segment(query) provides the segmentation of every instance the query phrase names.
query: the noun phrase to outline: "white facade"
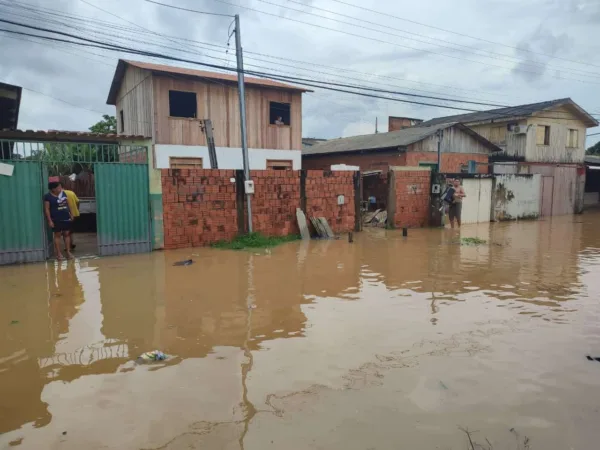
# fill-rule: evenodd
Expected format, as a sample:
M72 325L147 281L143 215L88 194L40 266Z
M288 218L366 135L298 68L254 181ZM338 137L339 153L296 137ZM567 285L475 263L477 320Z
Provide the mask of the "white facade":
M503 220L528 219L538 218L540 214L541 200L541 175L537 174L527 175L516 175L506 174L496 176L493 196L494 210L494 215L491 219L496 221Z
M203 168L211 168L208 147L204 146L170 145L157 144L154 146L156 158L156 168L162 169L169 168L169 157L197 157L202 158ZM291 161L293 170L301 170L301 150L282 150L260 149L249 149L249 161L251 170L265 170L267 167L267 160ZM243 169L242 149L230 147L217 147L216 152L219 169Z

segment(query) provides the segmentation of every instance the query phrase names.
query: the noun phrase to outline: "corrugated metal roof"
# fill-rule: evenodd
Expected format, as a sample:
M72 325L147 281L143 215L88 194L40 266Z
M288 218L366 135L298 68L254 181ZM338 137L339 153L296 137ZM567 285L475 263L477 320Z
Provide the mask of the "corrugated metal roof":
M214 80L237 83L237 74L228 74L164 65L136 61L120 59L117 65L107 100L107 104L114 105L116 101L116 97L127 65L150 71L157 73L182 75L204 79ZM245 84L280 89L303 92L312 92L311 90L300 87L271 80L245 76Z
M491 151L501 151L501 149L492 143L464 125L452 123L445 123L433 126L416 126L390 132L333 139L307 147L302 149L302 156L363 151L404 147L424 139L434 134L441 129L446 129L452 127L456 127L469 134L479 141L489 147Z
M124 140L143 140L151 138L139 135L111 134L105 134L88 132L76 131L48 130L11 130L5 129L0 131L0 139L29 140L52 141L67 141L71 140L75 141L100 142L116 142Z
M580 107L570 98L563 98L554 100L522 105L494 109L485 111L456 115L440 117L426 121L421 125L435 125L444 123L457 122L466 124L498 120L507 120L518 117L527 117L537 112L562 105L568 105L578 112L590 126L597 126L599 122Z

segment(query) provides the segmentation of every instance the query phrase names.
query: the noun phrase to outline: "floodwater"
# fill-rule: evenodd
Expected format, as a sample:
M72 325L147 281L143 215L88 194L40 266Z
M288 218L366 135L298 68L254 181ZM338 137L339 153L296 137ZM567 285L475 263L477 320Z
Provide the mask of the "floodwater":
M396 231L370 229L356 235L353 245L344 240L290 243L269 251L246 252L200 249L0 268L0 448L39 449L471 449L468 439L489 449L596 449L600 438L600 362L586 360L586 355L600 356L600 214L539 221L465 226L460 235L485 239L486 246L456 246L457 233L449 230L409 230L408 239ZM134 361L141 353L158 348L172 356L165 362L139 365ZM192 266L173 266L174 262L192 257Z

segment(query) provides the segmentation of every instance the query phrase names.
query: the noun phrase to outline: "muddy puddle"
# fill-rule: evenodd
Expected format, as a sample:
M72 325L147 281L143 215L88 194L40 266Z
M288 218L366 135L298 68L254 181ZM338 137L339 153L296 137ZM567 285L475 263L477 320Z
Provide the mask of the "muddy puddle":
M471 449L467 429L476 448L565 450L598 448L600 413L600 363L586 360L586 355L600 356L600 214L540 221L465 226L459 235L448 230L410 230L407 240L398 233L373 228L356 235L354 245L345 240L287 244L269 251L241 252L201 249L0 268L0 448L47 449ZM169 360L141 365L134 362L141 353L156 349L171 355ZM460 236L482 238L487 244L468 246L455 244ZM190 266L173 266L174 262L193 258Z

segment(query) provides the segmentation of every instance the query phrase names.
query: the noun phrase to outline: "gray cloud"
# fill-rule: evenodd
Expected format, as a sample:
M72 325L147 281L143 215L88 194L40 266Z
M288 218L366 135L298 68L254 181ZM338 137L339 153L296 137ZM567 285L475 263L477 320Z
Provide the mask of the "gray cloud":
M277 7L252 0L230 0L250 7L352 33L376 37L395 43L450 54L458 60L342 34L265 15L213 1L162 0L179 6L225 14L240 13L246 63L271 67L296 76L328 79L351 84L371 84L375 87L417 92L426 95L459 97L510 104L570 96L591 111L600 112L600 92L595 85L555 79L555 66L593 71L594 67L579 66L527 52L523 49L599 64L598 45L590 36L594 23L600 21L600 2L589 0L552 0L536 4L519 3L518 13L504 1L476 2L474 7L460 7L442 0L428 0L400 4L393 0L382 0L370 7L395 15L517 46L521 51L422 27L395 19L370 14L326 0L303 0L306 6L288 5L298 9L317 6L416 33L466 45L478 51L488 50L541 63L541 75L527 73L520 69L532 70L530 65L478 57L440 47L435 43L427 45L388 35L383 35L290 11L284 1ZM147 59L140 57L94 49L76 49L59 45L55 47L7 38L0 32L3 61L0 67L0 80L40 91L98 113L75 108L27 90L23 97L20 127L25 128L86 129L100 118L100 112L115 113L105 102L117 58ZM305 136L334 137L372 129L377 116L384 131L389 114L424 118L461 112L435 107L428 107L318 90L304 97L303 132ZM87 0L142 27L162 33L222 45L227 42L228 19L173 10L141 1ZM217 53L202 49L196 49L202 56L151 45L159 39L140 32L131 34L117 31L106 37L99 28L87 36L203 61L226 64L213 58L227 58L233 66L233 55L219 49ZM110 22L127 29L134 26L95 9L78 0L49 1L43 0L23 0L32 4ZM337 68L305 67L316 71L332 73L336 76L298 70L277 64L300 65L294 62L271 59L269 64L252 58L270 59L248 53L255 52L332 66ZM163 45L190 51L189 45L177 45L163 39ZM13 9L0 5L0 15L8 17ZM478 60L490 65L468 62L459 58ZM559 71L558 75L571 79L574 75ZM543 24L531 31L536 19ZM380 78L369 74L388 76L396 79Z

